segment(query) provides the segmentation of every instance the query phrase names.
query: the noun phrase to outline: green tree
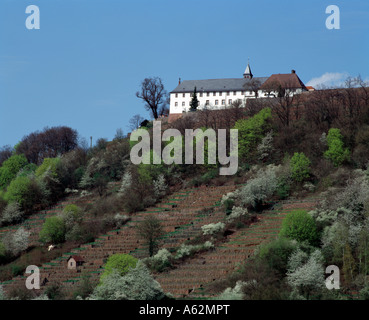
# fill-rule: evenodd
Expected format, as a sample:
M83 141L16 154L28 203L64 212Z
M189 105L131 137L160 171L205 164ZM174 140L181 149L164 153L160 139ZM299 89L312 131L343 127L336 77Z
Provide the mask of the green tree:
M62 217L57 216L53 216L46 219L45 223L43 225L39 235L40 241L44 243L52 243L56 244L61 243L65 241L65 234L66 232L65 223Z
M290 256L297 248L297 243L289 239L283 238L279 238L271 242L265 244L261 246L258 255L261 260L274 270L278 271L281 275L285 275L287 271L288 264L288 260Z
M307 299L309 299L313 292L319 292L323 289L324 285L324 266L323 268L324 259L322 253L317 249L309 256L305 254L298 250L293 254L291 256L289 260L289 265L290 267L287 274L287 281L290 286L294 289L293 293L297 294ZM303 261L307 259L307 262Z
M21 209L27 212L32 211L35 205L41 204L44 200L44 196L38 181L34 177L24 176L21 175L17 177L10 183L4 196L5 200L9 202L16 202L20 205Z
M160 222L156 217L152 216L148 216L139 224L138 229L138 234L145 240L148 245L149 249L149 253L150 257L153 256L154 252L158 247L158 242L159 238L163 235L163 231L162 226Z
M2 166L0 168L0 188L3 188L7 186L16 176L19 171L28 164L26 157L22 154L18 155L14 155L10 157L10 158L3 162Z
M135 268L138 260L134 257L128 254L112 254L108 259L104 267L104 273L100 276L100 281L103 282L106 277L113 273L114 269L118 272L120 276L123 276L129 272L129 270Z
M96 287L90 298L96 300L160 300L166 298L166 297L159 283L153 278L148 269L142 261L138 261L136 267L132 269L122 277L116 270L106 277L104 279L102 283Z
M327 137L327 141L328 149L324 154L324 157L332 161L335 166L339 166L344 162L349 160L350 154L349 150L346 148L344 148L343 138L341 134L339 129L335 128L331 128L328 133Z
M190 111L196 111L199 105L199 101L197 97L196 87L195 86L194 90L190 104Z
M264 108L258 113L252 117L248 119L244 119L238 120L235 124L234 129L238 129L239 140L239 157L244 159L249 158L252 152L256 152L256 147L261 141L265 134L270 128L269 121L272 116L270 108Z
M298 182L302 182L302 181L310 176L310 167L311 163L309 159L305 154L301 152L302 153L294 153L294 155L291 159L290 163L291 169L291 174L293 179Z
M312 216L311 216L304 210L294 210L287 215L283 221L282 226L280 233L280 236L285 237L296 240L300 242L307 241L312 245L316 245L319 238L317 229L315 221Z
M60 163L60 158L45 158L43 162L37 169L35 173L37 177L41 177L42 176L49 170L52 177L56 178L57 176L57 170L58 166Z

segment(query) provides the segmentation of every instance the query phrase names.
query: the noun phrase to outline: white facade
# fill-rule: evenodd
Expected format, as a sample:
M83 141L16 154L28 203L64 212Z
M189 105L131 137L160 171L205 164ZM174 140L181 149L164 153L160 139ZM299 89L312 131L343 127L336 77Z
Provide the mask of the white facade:
M203 109L206 105L210 109L221 109L226 107L232 105L235 101L240 100L244 106L247 99L255 98L255 93L251 91L225 91L221 92L197 92L197 96L199 103L199 109ZM189 111L193 93L170 93L170 113L175 114L181 113ZM276 97L278 93L276 92L266 92L262 90L258 90L258 97L261 98L272 97ZM299 88L290 93L290 97L291 96L302 93L304 91Z
M249 65L249 63L242 78L219 79L179 81L177 88L170 93L170 114L179 114L189 111L194 89L196 88L199 104L198 108L203 109L206 107L210 109L221 109L230 106L236 101L240 101L242 106L245 106L247 99L255 99L255 94L254 90L258 88L258 98L277 97L279 92L269 90L274 86L280 84L285 90L284 94L295 95L307 90L305 86L296 74L295 70L292 70L291 74L275 74L269 77L262 77L254 78Z
M225 91L221 92L197 92L197 96L199 103L199 109L203 109L205 105L212 109L221 109L232 104L232 103L240 99L243 104L246 98L255 98L254 93L249 91ZM189 111L193 93L170 93L170 113L180 113Z

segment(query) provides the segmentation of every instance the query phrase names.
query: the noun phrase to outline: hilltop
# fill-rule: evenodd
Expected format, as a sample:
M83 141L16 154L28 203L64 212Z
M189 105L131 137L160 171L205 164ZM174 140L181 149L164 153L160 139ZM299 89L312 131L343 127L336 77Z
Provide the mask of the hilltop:
M0 250L2 294L9 298L28 299L38 297L52 299L172 299L324 299L367 298L367 262L369 173L367 167L369 159L369 110L368 87L309 92L289 98L256 99L244 108L234 105L224 110L200 110L190 113L173 123L162 123L162 130L175 129L184 136L186 129L238 130L238 169L236 175L220 176L219 169L222 165L217 156L215 164L151 164L132 165L129 152L138 144L127 137L118 136L113 141L99 140L95 147L88 149L78 145L77 131L64 127L52 128L28 135L13 149L0 151L0 209L1 235ZM34 291L25 289L26 271L28 265L37 265L41 273L41 289ZM325 267L335 265L340 269L341 288L330 292L325 285ZM143 129L153 139L153 124L149 121ZM152 145L143 157L153 160L155 156ZM160 140L162 149L176 144ZM205 140L204 150L211 150L210 140Z

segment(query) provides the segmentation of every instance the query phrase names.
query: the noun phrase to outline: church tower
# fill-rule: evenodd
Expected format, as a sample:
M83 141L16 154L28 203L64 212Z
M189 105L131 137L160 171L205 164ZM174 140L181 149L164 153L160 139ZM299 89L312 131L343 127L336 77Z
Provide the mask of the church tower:
M253 74L252 74L249 62L248 60L248 64L245 71L243 75L245 79L251 79L253 78Z

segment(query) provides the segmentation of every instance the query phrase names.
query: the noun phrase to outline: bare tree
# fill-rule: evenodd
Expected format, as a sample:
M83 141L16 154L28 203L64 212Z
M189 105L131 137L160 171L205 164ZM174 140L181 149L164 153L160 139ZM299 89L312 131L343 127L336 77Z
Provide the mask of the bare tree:
M255 95L255 98L258 98L258 92L261 86L261 84L260 80L256 79L252 79L244 85L244 89L252 91Z
M123 139L124 139L124 133L122 129L120 128L119 127L116 131L116 132L115 136L113 140L115 140L119 141Z
M129 126L132 131L133 131L139 128L141 124L144 120L145 119L138 114L137 114L133 116L129 121L130 126Z
M274 92L278 95L275 100L278 102L272 104L272 109L277 115L281 122L283 126L289 126L291 120L292 110L294 113L295 119L298 119L300 116L299 107L301 104L301 99L299 94L295 94L295 88L292 82L286 81L288 82L280 83L275 82L270 84L267 89L267 91Z
M164 234L164 231L160 221L154 216L147 216L139 225L137 228L138 234L141 238L143 238L147 245L148 245L149 253L150 257L153 256L155 251L158 247L160 237Z
M153 118L157 119L162 108L167 102L167 93L162 82L161 78L157 77L152 78L146 78L142 81L140 91L136 92L136 96L141 99L145 102L145 108L149 111L151 111Z
M1 167L2 163L12 156L13 150L13 148L11 146L7 145L0 148L0 165Z

